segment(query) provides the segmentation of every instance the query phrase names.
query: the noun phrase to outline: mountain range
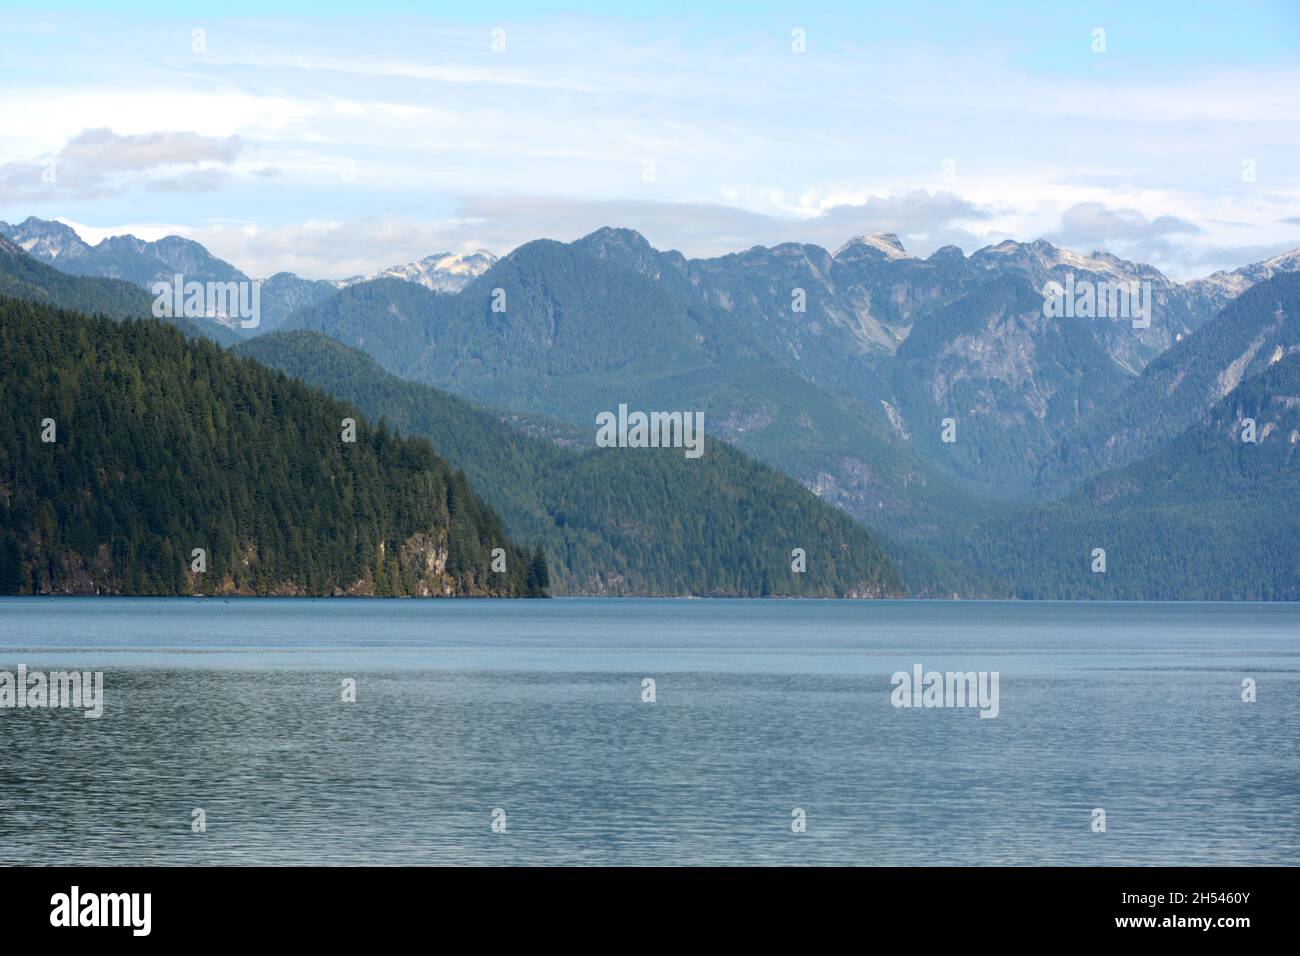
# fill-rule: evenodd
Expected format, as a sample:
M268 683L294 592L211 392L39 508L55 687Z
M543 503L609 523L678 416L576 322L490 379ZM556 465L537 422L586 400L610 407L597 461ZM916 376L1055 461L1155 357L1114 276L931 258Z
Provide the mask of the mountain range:
M154 281L170 281L177 274L202 282L250 281L249 275L209 253L201 244L175 235L148 242L129 235L109 237L94 245L84 242L72 227L60 222L29 217L20 224L0 223L0 235L38 260L76 276L120 279L148 289ZM412 281L434 291L455 292L495 263L494 255L482 250L465 256L443 253L369 275L337 280L310 280L283 271L261 280L262 312L258 332L273 331L289 313L324 299L338 289L386 276ZM213 320L233 330L242 331L235 319L222 316Z
M1264 376L1299 350L1294 293L1300 250L1189 282L1174 282L1152 267L1099 252L1080 254L1045 242L1005 242L967 254L950 246L919 259L893 235L855 237L833 253L813 245L787 244L703 260L657 250L632 230L605 228L570 244L538 239L502 257L434 255L409 266L337 282L278 275L274 320L239 335L243 351L363 407L370 417L404 418L403 427L448 445L453 438L436 424L450 401L469 399L485 417L474 432L492 432L485 422L538 429L546 442L588 446L597 414L624 403L635 407L702 411L710 440L735 446L867 525L884 542L909 594L1091 595L1107 580L1115 593L1207 596L1207 580L1177 573L1172 581L1069 578L1081 541L1109 522L1162 521L1156 500L1127 496L1124 508L1102 506L1094 483L1109 475L1152 476L1155 461L1173 455L1194 475L1208 439L1189 438L1246 384L1285 389L1288 379ZM60 270L143 283L147 268L126 269L128 252L174 267L186 261L218 278L233 268L176 238L150 243L108 240L82 251L64 225L29 219L0 233ZM1048 314L1043 290L1051 283L1081 288L1131 287L1149 295L1150 322ZM516 490L486 494L510 525L556 539L555 504L564 489L538 480L530 512ZM1061 546L1062 563L1009 561L989 536L1030 527ZM576 591L608 594L610 557L595 550L557 568L557 578ZM1219 531L1241 516L1212 504L1234 480L1220 471L1203 475L1206 511ZM624 574L612 593L641 593L662 570L658 541L642 557L639 584ZM1278 577L1272 568L1257 593L1290 594L1297 572L1293 564ZM459 460L477 487L494 479L468 455ZM368 370L346 349L330 357L324 338L367 354L376 365ZM588 540L613 540L598 517ZM383 376L384 388L360 387Z
M195 345L178 351L176 334L148 316L149 295L126 281L66 276L0 238L0 296L5 349L0 355L0 394L11 402L0 460L0 511L10 532L0 546L0 593L187 593L206 586L207 593L496 594L571 593L754 596L884 596L900 594L902 584L880 545L865 529L791 480L717 441L709 443L707 460L689 461L676 449L594 450L585 432L536 416L495 413L448 394L389 376L369 356L313 333L272 334L241 344L242 362L204 342L204 331L235 335L218 324L171 320ZM511 550L507 538L535 542L532 553L515 552L507 564L528 577L484 577L486 552L469 521L486 525L491 542ZM404 466L414 459L443 503L416 528L408 523L430 504L384 498L385 489L411 485ZM380 453L399 452L394 463L369 461L365 491L332 503L351 461L364 456L368 435ZM69 449L41 447L24 416L57 408ZM181 542L217 540L209 580L184 576ZM337 423L357 420L359 450L337 460ZM327 387L334 399L287 381L267 365ZM368 523L365 537L343 525L349 514ZM414 445L395 438L390 425L420 437ZM385 529L398 517L407 522L405 537ZM378 521L368 513L386 504L395 514ZM55 305L104 314L99 322ZM795 571L790 557L799 547L807 564ZM494 511L479 503L478 490L486 491ZM57 464L71 452L77 467Z

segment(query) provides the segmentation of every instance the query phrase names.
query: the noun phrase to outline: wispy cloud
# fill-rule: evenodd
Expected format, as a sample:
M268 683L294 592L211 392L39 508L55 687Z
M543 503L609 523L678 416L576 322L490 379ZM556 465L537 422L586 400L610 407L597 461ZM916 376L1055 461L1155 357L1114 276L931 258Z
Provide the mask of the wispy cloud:
M89 172L143 171L166 165L190 165L208 161L230 163L236 158L243 146L238 136L223 138L202 136L193 132L153 132L136 135L118 135L108 128L85 129L70 141L59 154L59 159Z
M1111 210L1098 201L1077 204L1064 211L1060 230L1047 237L1060 244L1068 246L1102 244L1114 240L1137 240L1152 239L1179 234L1197 234L1204 231L1197 225L1174 216L1166 215L1149 218L1136 209Z
M232 164L244 146L238 136L223 138L202 136L193 132L159 131L133 135L120 135L108 128L85 129L71 138L58 153L44 161L20 161L0 165L0 201L99 198L139 187L162 192L190 192L202 189L215 189L225 181L225 173L214 166Z

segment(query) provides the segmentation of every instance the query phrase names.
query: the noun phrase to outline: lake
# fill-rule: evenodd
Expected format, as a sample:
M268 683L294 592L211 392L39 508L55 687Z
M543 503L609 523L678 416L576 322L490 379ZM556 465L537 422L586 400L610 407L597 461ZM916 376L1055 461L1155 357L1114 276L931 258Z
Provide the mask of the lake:
M565 599L534 601L459 600L0 598L0 672L103 671L103 716L88 720L79 708L0 708L0 864L1187 864L1295 864L1300 850L1300 605L1245 604ZM997 675L997 716L988 720L975 706L899 707L892 675L922 670ZM1254 681L1256 700L1242 701L1245 680ZM355 681L355 701L344 701L344 680ZM200 809L206 832L192 832Z

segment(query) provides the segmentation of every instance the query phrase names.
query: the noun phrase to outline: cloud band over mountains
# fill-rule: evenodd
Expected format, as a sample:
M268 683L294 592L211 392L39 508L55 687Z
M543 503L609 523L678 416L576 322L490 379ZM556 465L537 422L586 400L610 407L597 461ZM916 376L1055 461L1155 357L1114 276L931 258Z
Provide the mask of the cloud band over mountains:
M7 95L0 103L0 219L65 218L91 233L180 231L264 273L286 268L322 276L363 272L441 251L486 247L499 254L540 235L570 240L604 224L635 228L660 246L703 257L790 241L834 247L856 233L895 232L918 255L950 243L970 250L1009 238L1047 237L1065 247L1099 248L1188 277L1300 244L1300 137L1296 24L1277 8L1202 13L1173 39L1167 27L1176 5L1107 11L1105 52L1093 50L1092 25L1056 9L1042 11L1031 31L1007 12L922 3L903 16L885 7L834 3L815 9L765 7L740 14L683 7L656 19L539 14L496 24L473 10L401 15L379 4L364 18L189 18L85 14L84 30L61 30L58 14L10 12L3 44Z

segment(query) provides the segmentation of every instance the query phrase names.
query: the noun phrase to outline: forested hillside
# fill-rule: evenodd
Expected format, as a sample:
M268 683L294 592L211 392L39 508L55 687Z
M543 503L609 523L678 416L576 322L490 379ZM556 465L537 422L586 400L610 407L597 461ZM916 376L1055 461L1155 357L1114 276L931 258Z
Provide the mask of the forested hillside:
M897 594L899 579L878 543L865 529L791 480L710 436L702 459L686 460L680 449L594 449L563 446L548 438L533 438L501 420L505 416L433 388L401 380L385 372L372 358L318 333L295 332L264 336L240 345L239 351L353 403L374 420L382 418L403 432L425 436L454 466L463 467L477 490L502 514L511 533L528 541L544 541L558 593L755 596L764 594L817 596ZM806 571L792 572L792 549L805 549ZM563 436L565 425L545 430Z
M112 278L79 277L60 271L37 260L0 235L0 295L78 311L87 314L101 314L113 318L145 318L152 314L153 297L143 289L129 282ZM230 330L211 322L198 323L182 317L168 319L189 338L208 337L222 344L231 344L237 339Z
M547 575L544 558L512 544L500 520L424 440L400 438L385 427L372 427L350 407L202 340L187 341L176 329L153 320L117 322L7 298L0 303L0 593L479 595L511 596L544 593ZM345 418L356 418L355 443L343 440ZM506 570L493 571L493 548L502 549Z
M907 429L892 428L883 405L810 380L769 353L737 312L706 300L676 268L685 263L678 254L654 252L641 237L626 230L603 230L577 243L532 242L516 250L454 296L435 293L413 283L387 278L352 286L286 319L285 328L316 331L370 354L388 372L500 408L546 415L586 427L598 412L624 402L634 407L703 410L710 433L782 472L856 518L896 536L922 539L952 530L953 516L977 517L989 509L914 451ZM857 378L866 386L876 379L859 368ZM924 423L938 434L938 419Z
M139 286L118 279L75 277L39 262L6 239L0 236L0 295L34 301L53 306L78 310L90 314L103 314L115 318L137 317L142 318L150 315L152 297Z
M1237 388L1164 449L1133 465L1097 476L1062 501L1030 508L981 526L970 539L955 544L951 556L990 575L1012 583L1014 593L1025 598L1093 598L1135 600L1300 600L1300 515L1295 506L1300 497L1300 352L1279 360ZM1094 571L1093 549L1105 550L1105 571Z

